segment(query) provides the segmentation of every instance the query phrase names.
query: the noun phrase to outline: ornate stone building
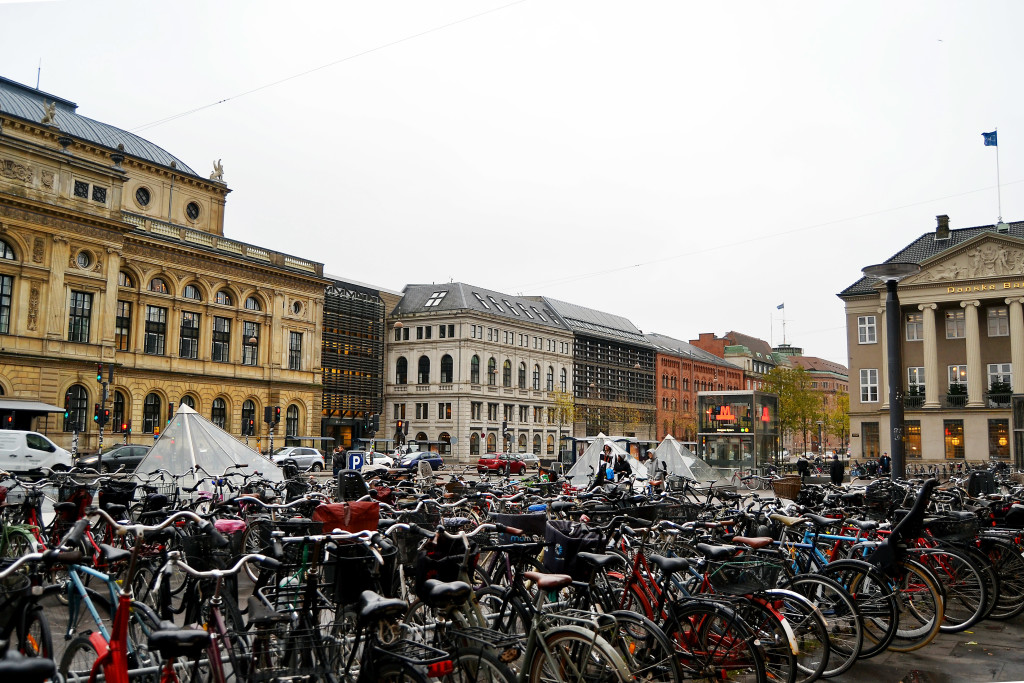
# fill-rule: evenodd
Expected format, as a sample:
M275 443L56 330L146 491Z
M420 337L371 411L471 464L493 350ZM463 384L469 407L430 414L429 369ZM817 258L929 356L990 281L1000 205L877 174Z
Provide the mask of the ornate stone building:
M950 229L948 216L937 216L937 230L923 234L886 261L919 263L922 272L899 282L901 328L899 334L903 365L902 390L904 394L906 464L966 461L1012 460L1017 467L1024 466L1024 303L1024 222ZM853 458L875 458L889 447L887 344L884 283L864 277L838 295L846 303L848 344L850 359L850 453Z
M98 427L92 418L96 404L105 403L96 365L103 364L103 380L113 379L105 406L112 411L105 446L124 441L151 443L175 407L184 402L236 436L253 419L255 438L267 433L262 410L270 405L282 408L277 434L319 435L321 410L321 329L325 285L321 264L223 237L227 188L219 160L207 179L156 145L123 130L79 115L76 104L0 77L0 389L5 397L28 398L68 408L68 415L15 415L17 427L39 429L67 447L77 431L79 451L94 451L98 446Z

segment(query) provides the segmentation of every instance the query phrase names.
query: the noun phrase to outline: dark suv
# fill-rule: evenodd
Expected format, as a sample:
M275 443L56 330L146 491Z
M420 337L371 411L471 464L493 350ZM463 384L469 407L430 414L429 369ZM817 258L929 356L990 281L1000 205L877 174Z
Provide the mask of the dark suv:
M98 469L104 472L113 472L124 466L126 471L133 471L145 456L151 447L147 445L121 445L104 452L101 457L95 454L81 456L75 463L76 466Z

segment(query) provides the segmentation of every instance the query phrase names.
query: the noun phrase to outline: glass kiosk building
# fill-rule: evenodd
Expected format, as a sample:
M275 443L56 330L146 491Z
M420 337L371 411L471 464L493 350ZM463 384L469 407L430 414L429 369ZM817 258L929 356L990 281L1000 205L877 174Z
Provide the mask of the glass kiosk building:
M697 397L698 415L698 445L699 453L708 465L726 472L742 469L748 471L776 463L780 445L778 413L778 395L754 391L740 392L724 392L700 392Z

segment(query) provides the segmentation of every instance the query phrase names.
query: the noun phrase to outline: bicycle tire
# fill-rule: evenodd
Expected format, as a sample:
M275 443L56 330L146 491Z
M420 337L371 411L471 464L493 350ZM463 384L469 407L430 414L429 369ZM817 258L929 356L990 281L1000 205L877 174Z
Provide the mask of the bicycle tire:
M53 659L54 651L51 632L49 623L41 607L30 605L23 611L21 622L18 627L18 650L22 655L30 657L40 657Z
M940 631L946 633L955 633L968 629L982 619L988 604L988 588L982 575L975 565L966 555L952 548L939 548L915 549L910 552L917 561L931 570L938 579L945 591L945 599L943 605L943 621L940 625Z
M734 610L753 631L759 643L764 661L766 675L770 681L781 683L794 683L797 679L797 656L798 648L795 634L785 617L766 601L764 596L759 595L754 599L744 599L729 603Z
M958 550L965 553L966 557L974 562L976 566L982 574L988 588L988 599L985 610L981 618L986 620L998 604L1001 585L999 575L992 560L976 546L965 543L952 544Z
M901 600L900 626L888 650L898 652L911 652L927 645L938 635L944 616L944 602L942 588L930 570L914 560L906 558L898 561L901 575L894 581L900 593Z
M464 646L455 648L450 652L453 664L453 672L441 678L444 683L516 683L516 674L490 650L477 646Z
M899 625L899 599L893 590L887 578L875 567L860 560L846 559L833 562L820 569L818 573L837 582L854 601L861 616L863 635L862 647L858 658L865 659L873 657L885 651L895 636Z
M762 683L767 680L763 657L755 643L755 637L748 625L731 609L719 603L703 600L695 600L688 603L674 605L663 629L676 648L677 658L684 680L711 683L727 680L737 683Z
M248 523L243 535L242 548L242 554L262 554L270 542L270 536L272 527L269 520L255 520ZM249 579L255 583L259 582L262 574L266 572L259 563L250 562L244 565L244 570Z
M823 616L809 599L797 592L784 589L773 589L766 592L765 596L787 620L796 638L798 649L796 655L797 677L797 683L812 683L822 677L828 666L831 648L827 625Z
M374 671L376 683L428 683L428 679L416 666L401 661L393 660L389 660L377 666ZM355 680L347 676L345 680Z
M863 631L862 618L855 602L837 582L824 576L815 574L805 574L790 579L782 587L799 593L809 599L819 611L825 620L828 630L830 652L828 666L822 673L822 678L830 678L838 676L850 669L859 657L863 642Z
M528 683L567 683L599 680L610 683L615 680L624 683L633 680L625 664L612 646L601 636L581 628L570 626L563 626L553 628L537 636L544 638L545 648L536 647L526 668ZM573 679L566 676L566 670L573 672ZM550 658L545 654L545 649L553 654Z
M492 585L478 590L475 593L479 605L489 627L505 634L525 634L529 632L531 622L530 611L521 604L518 599L510 595L509 590Z
M638 681L661 681L667 683L682 683L682 674L675 655L675 648L662 629L650 619L634 612L617 610L609 613L617 621L618 629L611 643L620 654L628 669Z
M92 669L98 657L98 653L87 635L79 635L72 639L65 649L58 666L58 671L66 683L88 683Z
M996 537L981 537L979 549L991 559L1000 579L1000 592L996 606L988 616L988 618L1001 621L1011 619L1024 612L1024 558L1015 544L1008 540Z

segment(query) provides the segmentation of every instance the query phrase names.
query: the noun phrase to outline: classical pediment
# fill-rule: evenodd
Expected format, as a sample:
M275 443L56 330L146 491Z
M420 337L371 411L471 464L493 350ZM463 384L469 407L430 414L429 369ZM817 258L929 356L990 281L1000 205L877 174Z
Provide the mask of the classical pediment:
M904 281L905 285L916 284L942 283L959 281L1024 275L1024 242L1015 238L986 233L922 262L922 273Z

